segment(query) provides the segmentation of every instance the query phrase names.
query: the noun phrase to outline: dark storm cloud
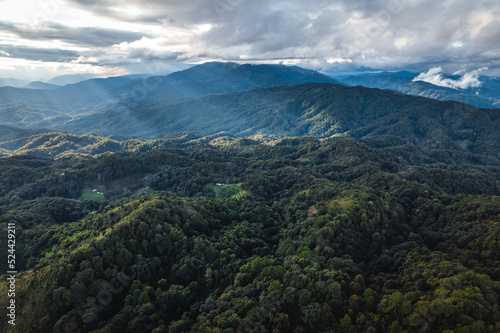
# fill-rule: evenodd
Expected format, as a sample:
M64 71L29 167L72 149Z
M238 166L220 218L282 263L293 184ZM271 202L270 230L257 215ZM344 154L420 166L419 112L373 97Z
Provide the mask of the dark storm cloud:
M79 54L76 52L67 50L49 49L34 48L22 46L0 45L0 55L7 56L11 58L17 58L36 61L55 62L66 62L74 60L78 58Z
M49 23L40 24L34 28L28 26L9 23L4 22L0 22L0 32L9 32L21 38L30 40L43 41L58 40L79 46L104 47L123 42L130 42L141 38L144 34L126 31L89 27L77 27L79 28L65 26L61 24Z

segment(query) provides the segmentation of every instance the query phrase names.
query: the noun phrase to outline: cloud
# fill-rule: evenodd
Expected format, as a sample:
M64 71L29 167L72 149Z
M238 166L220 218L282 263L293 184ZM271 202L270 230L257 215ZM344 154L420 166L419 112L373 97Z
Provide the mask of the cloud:
M409 69L421 72L439 66L451 72L464 68L467 72L487 66L490 72L500 74L498 55L500 48L500 2L488 0L459 0L438 2L431 0L391 0L383 1L361 0L357 1L347 0L268 0L262 1L240 0L131 0L126 2L115 0L65 0L55 15L47 15L48 19L33 26L4 17L0 24L0 38L8 34L13 42L34 48L34 43L45 43L55 50L78 52L70 59L64 54L60 61L90 59L97 64L128 66L136 62L181 62L196 63L213 60L244 61L267 63L288 62L314 69L329 70L336 66L369 67L390 70ZM335 59L349 59L347 63Z
M327 62L331 64L338 63L342 64L345 63L352 63L352 59L338 58L331 58L327 59Z
M56 49L46 48L39 48L22 46L2 45L0 43L0 54L8 55L12 58L30 60L36 61L53 62L65 62L73 60L79 58L79 53L75 51L67 50Z
M430 83L439 86L451 88L456 89L461 89L476 88L480 87L482 83L479 79L479 73L488 69L486 68L480 68L466 73L458 79L444 78L442 74L443 71L441 67L435 67L430 69L426 72L420 74L412 81L422 81Z
M79 59L72 60L71 63L80 64L93 64L98 63L98 59L94 57L86 57L81 55L77 58Z
M169 0L131 0L126 2L114 0L67 0L68 5L76 6L81 9L92 13L92 15L110 18L128 22L141 23L150 23L159 21L173 23L179 26L188 27L192 25L217 22L225 13L230 12L240 5L244 1L249 0L189 0L185 1Z
M175 60L187 50L185 43L176 43L169 39L164 37L152 38L142 37L141 39L130 43L124 42L113 46L113 49L119 52L123 52L127 53L129 59L139 59L147 61L152 60Z
M399 69L411 67L420 71L429 68L427 63L431 62L455 70L465 66L469 71L486 65L491 69L499 67L491 62L495 59L480 55L485 51L500 47L500 38L495 40L500 29L497 25L500 21L500 4L482 1L474 2L461 0L445 2L393 0L384 2L342 0L338 1L275 1L257 2L243 1L219 21L215 21L212 29L195 39L200 43L191 48L189 54L193 57L209 49L217 55L236 60L242 55L249 59L280 59L293 58L307 62L323 63L329 59L352 59L352 64L389 69ZM473 36L470 31L477 31ZM487 21L480 20L486 17Z
M142 38L145 34L135 32L95 27L73 27L57 23L45 22L35 27L23 24L16 24L0 21L0 32L6 32L24 40L47 41L51 41L55 40L82 47L104 47L113 45L120 42L130 42Z
M6 58L0 65L0 70L6 70L13 71L16 75L20 74L27 79L31 80L44 79L48 79L57 75L77 73L88 73L97 74L103 76L109 76L124 75L128 73L122 68L114 66L97 66L92 64L86 63L56 62L45 61L47 62L20 59Z

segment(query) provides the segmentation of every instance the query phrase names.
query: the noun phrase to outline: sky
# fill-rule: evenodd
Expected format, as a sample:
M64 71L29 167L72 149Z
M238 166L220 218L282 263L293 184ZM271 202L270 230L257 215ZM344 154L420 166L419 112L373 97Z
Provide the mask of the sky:
M0 77L11 77L47 80L54 76L77 73L89 73L102 76L111 76L135 73L166 73L208 61L233 61L243 63L266 63L294 65L330 73L366 70L407 70L419 72L424 80L434 80L446 84L460 84L459 80L446 83L440 73L458 74L468 82L473 82L479 74L500 76L500 2L496 0L385 0L342 0L334 1L312 0L179 0L0 0Z

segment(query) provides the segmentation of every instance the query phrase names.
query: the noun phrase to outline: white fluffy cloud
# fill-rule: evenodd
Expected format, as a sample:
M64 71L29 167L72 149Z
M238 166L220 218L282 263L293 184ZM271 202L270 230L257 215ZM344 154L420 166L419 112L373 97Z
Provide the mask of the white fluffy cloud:
M422 81L430 83L439 86L451 88L456 89L462 89L475 88L479 87L483 84L479 79L479 73L488 69L486 68L482 68L465 73L465 74L458 79L444 78L442 73L443 71L441 67L435 67L430 69L426 72L420 74L412 81Z

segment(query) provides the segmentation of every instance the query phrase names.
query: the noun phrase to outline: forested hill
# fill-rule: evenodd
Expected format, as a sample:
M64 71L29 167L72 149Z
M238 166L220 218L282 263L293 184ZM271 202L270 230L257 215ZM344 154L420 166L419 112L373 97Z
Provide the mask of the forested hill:
M259 87L264 88L284 86L291 86L308 82L326 82L344 85L343 83L320 73L294 66L272 65L260 65L212 62L200 65L165 76L155 76L135 81L119 90L125 93L124 103L134 105L149 101L191 98L214 94L224 94L234 92L240 92ZM137 93L126 95L132 91ZM137 97L141 93L145 95Z
M495 155L500 153L500 109L480 109L457 102L443 102L425 98L405 95L390 91L360 87L348 87L326 83L306 83L296 86L259 89L238 93L207 96L183 101L149 102L131 109L124 106L69 121L58 127L74 132L95 132L107 135L111 134L138 135L149 138L156 138L164 133L193 132L208 135L224 131L243 137L259 134L277 138L288 136L314 136L322 138L333 136L343 136L362 137L388 135L401 138L407 143L430 148L443 148Z
M0 87L0 124L27 129L55 129L65 131L74 131L73 122L82 117L87 121L91 118L95 119L102 113L108 111L133 112L140 113L146 103L197 98L208 95L240 92L259 87L264 88L283 86L291 86L308 82L316 82L341 83L325 75L297 67L273 65L240 65L233 63L206 63L164 76L137 77L133 76L112 77L103 79L91 79L57 88L43 89L27 89L8 87ZM93 132L92 128L88 127L76 129L80 131ZM147 119L138 119L140 123Z
M500 229L500 168L497 162L466 153L405 145L401 139L387 137L320 139L309 137L281 139L265 143L223 135L197 139L190 137L164 145L143 143L142 150L123 150L93 158L66 157L56 159L26 155L0 158L0 224L15 221L18 271L16 288L17 319L15 327L1 321L3 332L269 332L405 332L498 332L500 328L500 262L498 240ZM0 307L7 308L8 297L0 298ZM7 247L3 237L0 243L3 258ZM7 283L0 284L0 294L6 295Z
M247 137L257 135L275 138L290 136L313 136L321 138L343 136L359 138L386 135L403 139L406 143L427 148L451 149L495 156L500 152L500 109L481 109L457 102L445 102L383 90L360 87L347 87L324 75L296 67L265 65L240 65L232 63L207 63L165 76L156 76L136 79L125 77L89 80L55 89L46 90L34 89L0 88L0 124L24 129L41 130L45 129L83 134L94 133L100 136L122 136L141 139L161 139L165 134L192 133L201 136L213 135L220 132L228 132L239 137Z
M90 80L51 90L0 88L0 234L7 235L8 222L15 223L16 299L16 326L0 321L1 332L101 333L120 332L350 332L464 332L500 333L500 109L482 109L458 102L443 102L387 90L344 86L323 75L295 67L238 65L230 63L209 63L163 77L124 77ZM0 276L0 307L6 309L9 301L7 275ZM7 258L15 250L0 236L0 258ZM7 271L7 260L1 260L0 275Z

